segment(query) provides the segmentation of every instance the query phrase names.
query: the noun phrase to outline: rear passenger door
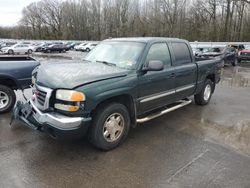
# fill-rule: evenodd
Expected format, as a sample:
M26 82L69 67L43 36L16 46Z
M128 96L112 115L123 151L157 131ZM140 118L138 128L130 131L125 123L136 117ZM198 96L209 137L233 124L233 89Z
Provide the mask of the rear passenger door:
M175 79L176 95L175 93L177 100L182 99L191 95L194 93L196 84L197 76L197 67L193 60L190 49L186 43L182 42L172 42L171 45L171 52L172 56L173 64L175 68Z
M138 77L138 96L139 94L138 100L139 106L138 111L138 115L142 114L157 108L164 106L169 103L171 103L173 96L174 98L175 88L174 67L172 66L170 53L168 47L166 43L155 43L150 46L147 55L144 61L144 66L150 61L162 61L164 64L164 69L161 71L149 71L144 74L140 74Z

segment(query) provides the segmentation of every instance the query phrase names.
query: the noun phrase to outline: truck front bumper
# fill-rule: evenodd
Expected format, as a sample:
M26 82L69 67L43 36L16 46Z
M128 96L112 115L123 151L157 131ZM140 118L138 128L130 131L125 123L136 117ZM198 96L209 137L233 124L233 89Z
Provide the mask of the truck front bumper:
M239 56L238 60L239 59L241 61L250 61L250 56Z
M91 118L75 117L71 117L65 116L55 112L52 112L44 113L37 108L34 104L32 100L29 101L25 103L18 101L17 104L14 109L12 116L12 122L16 120L20 122L24 125L32 129L47 133L54 138L69 138L71 139L83 137L86 133L91 122Z

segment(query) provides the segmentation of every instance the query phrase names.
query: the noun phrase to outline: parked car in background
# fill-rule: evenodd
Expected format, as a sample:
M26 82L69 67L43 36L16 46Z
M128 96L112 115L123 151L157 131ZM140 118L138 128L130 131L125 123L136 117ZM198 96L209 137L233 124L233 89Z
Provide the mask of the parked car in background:
M80 42L70 42L66 43L66 45L69 50L73 50L75 46L76 46L80 44L82 43Z
M194 48L195 47L192 48L194 56L198 56L203 55L201 54L209 48L207 47L198 47Z
M248 46L246 45L244 50L241 50L239 53L238 57L238 61L239 63L242 62L246 61L250 61L250 46Z
M33 47L29 45L25 44L16 44L14 45L9 47L5 47L0 50L5 54L31 54L33 51Z
M239 51L241 51L245 49L245 45L241 44L229 44L228 47L232 47L238 50Z
M51 45L50 45L46 47L42 48L42 50L44 53L57 52L62 53L60 52L65 52L69 50L67 46L62 44L53 44Z
M14 92L14 90L22 89L20 90L22 90L30 86L32 82L31 74L35 67L36 67L41 64L32 58L27 56L0 56L0 113L2 113L10 111L13 107L16 101L16 96Z
M84 47L85 46L89 43L82 43L80 44L75 46L74 49L77 51L82 51Z
M0 50L3 48L12 46L16 44L16 42L2 42L0 45Z
M47 47L53 44L51 43L44 42L39 45L37 47L35 51L37 52L41 52L42 51Z
M207 58L216 57L221 58L223 67L226 64L232 64L230 65L236 66L238 62L238 55L237 50L233 47L211 47L213 48L209 48L203 51L203 53L198 56Z
M81 48L81 51L86 52L84 51L89 52L94 48L94 47L98 45L99 44L95 42L92 42L88 43Z

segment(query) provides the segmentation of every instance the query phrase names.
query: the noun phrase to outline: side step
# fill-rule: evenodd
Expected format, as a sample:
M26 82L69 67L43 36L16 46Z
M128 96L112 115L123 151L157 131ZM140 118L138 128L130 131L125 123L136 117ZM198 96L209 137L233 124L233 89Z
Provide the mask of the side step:
M193 102L191 101L193 100L188 99L184 99L176 102L178 103L178 104L172 107L168 108L165 109L156 113L154 113L146 117L139 119L137 119L137 123L143 123L151 120L161 116L175 110L185 106Z

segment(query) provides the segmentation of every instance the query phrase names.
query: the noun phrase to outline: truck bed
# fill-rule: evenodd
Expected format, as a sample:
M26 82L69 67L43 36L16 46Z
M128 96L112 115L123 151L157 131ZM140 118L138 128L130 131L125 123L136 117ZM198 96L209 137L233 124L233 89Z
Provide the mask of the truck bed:
M33 59L33 58L29 56L19 55L13 55L15 56L11 55L0 55L0 62L3 61L35 61L35 59Z
M31 57L29 56L25 56L1 55L0 58L0 80L2 84L3 84L8 81L5 80L11 80L11 83L15 83L16 87L13 88L18 89L23 89L28 87L31 83L31 73L40 63Z

